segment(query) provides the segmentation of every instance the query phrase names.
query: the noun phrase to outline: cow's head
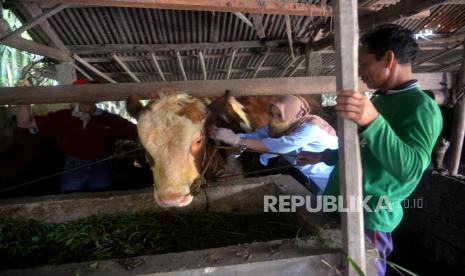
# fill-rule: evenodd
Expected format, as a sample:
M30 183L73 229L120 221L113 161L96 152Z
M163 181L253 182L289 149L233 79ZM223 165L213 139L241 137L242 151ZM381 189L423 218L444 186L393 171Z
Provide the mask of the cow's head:
M141 112L138 119L138 131L140 139L148 153L154 178L154 198L158 205L165 207L182 207L190 204L193 198L190 192L190 185L200 176L206 141L206 137L203 131L206 115L206 107L201 101L186 94L164 94L145 107Z

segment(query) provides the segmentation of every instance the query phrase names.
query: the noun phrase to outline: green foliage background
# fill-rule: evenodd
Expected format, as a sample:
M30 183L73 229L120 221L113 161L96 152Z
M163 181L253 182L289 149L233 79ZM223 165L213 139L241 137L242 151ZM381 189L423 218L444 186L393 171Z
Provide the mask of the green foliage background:
M41 56L33 54L0 44L0 87L16 87L19 79L23 78L27 70L27 79L32 86L51 86L59 84L55 79L51 78L48 69L51 64ZM128 119L132 120L126 111L124 102L111 101L101 102L97 104L99 108L106 110L112 113L118 114ZM22 24L12 11L5 9L3 12L3 18L9 25L12 31L22 26ZM69 104L51 104L49 105L34 106L33 111L42 114L59 109L68 108ZM32 40L26 31L20 36L25 39Z

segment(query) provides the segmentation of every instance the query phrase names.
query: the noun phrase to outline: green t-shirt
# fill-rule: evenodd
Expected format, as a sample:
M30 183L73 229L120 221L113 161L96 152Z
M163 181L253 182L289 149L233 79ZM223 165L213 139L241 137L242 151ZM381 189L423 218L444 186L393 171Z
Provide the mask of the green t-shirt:
M374 96L372 101L379 113L376 119L360 133L361 144L360 148L363 173L363 196L372 196L367 205L374 211L379 202L380 197L384 196L389 202L391 210L381 209L376 212L364 212L365 228L383 232L392 232L399 224L403 215L402 202L414 191L430 161L433 148L442 128L442 116L439 108L435 102L417 86L410 89L389 95L382 95ZM339 181L338 164L330 176L324 195L339 195Z

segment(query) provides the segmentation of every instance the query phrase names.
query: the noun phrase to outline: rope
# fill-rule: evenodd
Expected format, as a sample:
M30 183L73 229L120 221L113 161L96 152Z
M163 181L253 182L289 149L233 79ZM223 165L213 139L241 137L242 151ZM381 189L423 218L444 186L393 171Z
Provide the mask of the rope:
M138 151L144 149L139 147L135 149L128 151L123 154L115 154L103 159L97 160L99 161L92 162L88 164L76 167L56 173L36 179L17 185L5 188L0 190L0 194L1 193L21 187L27 186L31 184L57 176L86 167L95 165L96 164L107 161L120 156L124 156L124 154L126 154Z
M206 185L207 181L209 181L238 176L242 176L259 173L280 170L285 169L293 167L293 165L286 165L273 168L261 169L243 173L239 173L220 176L219 177L215 177L208 179L204 179L204 175L208 168L213 157L216 153L218 149L231 149L236 150L240 148L239 147L227 146L222 146L216 145L215 148L214 152L204 168L200 177L200 178L205 180L204 182ZM240 149L241 150L249 152L264 154L271 154L279 156L297 157L296 156L298 155L294 154L285 154L267 151L260 151L244 148L246 149Z
M203 178L212 160L218 149L236 149L237 151L238 147L226 146L215 146L215 149L211 157L206 164L203 170L200 178L204 179L205 181L222 179L225 178L238 176L242 176L259 173L272 171L284 169L294 167L291 165L282 166L274 168L263 169L242 173L232 174L216 177L209 179ZM36 179L17 185L5 188L0 190L0 194L1 193L22 187L64 174L68 172L74 171L85 167L92 166L99 163L107 161L120 156L125 156L122 154L117 155L115 154L106 158L84 165L76 167L56 173ZM296 157L296 154L284 154L272 152L259 151L245 148L244 151L263 154L271 154L281 156ZM126 154L138 151L144 148L138 148L125 152Z

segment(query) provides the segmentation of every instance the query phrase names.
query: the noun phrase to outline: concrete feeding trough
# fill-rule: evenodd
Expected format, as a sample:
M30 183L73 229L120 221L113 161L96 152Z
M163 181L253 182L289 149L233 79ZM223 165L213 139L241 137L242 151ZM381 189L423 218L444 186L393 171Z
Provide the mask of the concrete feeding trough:
M304 206L286 214L286 220L297 225L312 236L236 245L217 248L153 255L141 256L123 259L114 259L40 267L1 271L1 275L119 275L156 274L161 273L169 275L249 275L253 274L280 275L340 275L343 261L345 257L341 250L341 232L336 221L319 213L309 213ZM167 210L157 206L154 202L152 189L112 192L71 194L28 198L6 199L0 205L0 217L6 218L22 219L26 218L46 222L60 223L85 218L90 216L127 214L143 211L161 212ZM310 196L309 192L290 176L276 175L266 177L242 179L212 184L199 194L189 206L175 210L184 213L197 213L210 212L238 214L262 214L264 210L264 195L297 195ZM374 249L367 246L367 275L376 275L376 269L373 264L376 253Z

